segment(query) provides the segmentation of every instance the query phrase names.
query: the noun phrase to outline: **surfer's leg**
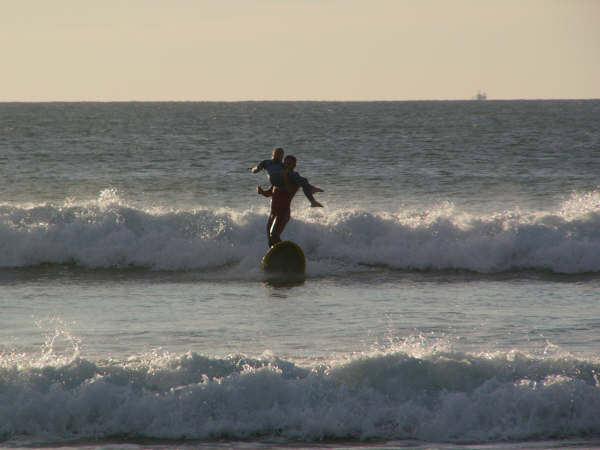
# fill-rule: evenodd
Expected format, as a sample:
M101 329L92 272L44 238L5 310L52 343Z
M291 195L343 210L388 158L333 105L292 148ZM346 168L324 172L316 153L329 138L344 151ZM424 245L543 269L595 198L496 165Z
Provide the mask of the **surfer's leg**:
M269 246L272 246L281 241L280 235L282 230L280 217L279 216L275 216L271 227L269 231Z
M290 214L288 210L276 216L270 231L270 245L274 245L279 242L281 242L281 234L283 231L290 218Z
M275 215L271 213L268 218L266 230L269 247L273 245L274 245L271 241L271 230L276 216Z

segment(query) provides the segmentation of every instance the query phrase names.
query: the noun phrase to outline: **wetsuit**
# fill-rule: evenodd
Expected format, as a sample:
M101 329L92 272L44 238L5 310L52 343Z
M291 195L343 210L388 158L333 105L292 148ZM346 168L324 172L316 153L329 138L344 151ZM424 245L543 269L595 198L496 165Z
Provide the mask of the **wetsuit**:
M283 163L272 159L268 159L260 162L256 167L260 170L264 170L267 172L269 181L273 186L279 187L283 187L283 178L281 174L283 167Z
M288 174L288 178L293 184L297 185L294 191L294 195L299 185L301 188L302 186L303 193L312 204L315 200L313 196L312 190L312 186L309 184L307 179L301 176L295 171L291 170ZM280 174L279 176L281 177L283 182L283 176Z
M291 202L298 189L297 185L291 193L285 188L274 187L271 199L271 208L270 215L267 226L267 230L269 242L269 246L275 245L276 243L281 242L280 236L291 216Z
M271 159L267 159L260 162L256 167L260 170L265 170L268 174L269 182L277 188L284 188L284 180L282 175L283 167L283 163ZM302 188L304 194L311 203L315 201L312 192L312 188L306 179L293 170L288 173L289 180Z
M274 187L271 198L271 208L270 215L267 226L267 230L269 241L269 245L271 246L281 241L280 236L291 216L291 202L300 186L302 186L303 191L309 200L313 201L312 189L306 178L302 177L296 172L290 171L287 175L288 179L285 187ZM280 174L284 182L284 177Z

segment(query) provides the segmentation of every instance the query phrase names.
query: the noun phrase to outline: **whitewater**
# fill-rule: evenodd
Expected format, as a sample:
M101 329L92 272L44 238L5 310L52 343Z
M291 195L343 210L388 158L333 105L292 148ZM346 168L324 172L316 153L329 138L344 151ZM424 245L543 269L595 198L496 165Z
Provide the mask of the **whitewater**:
M383 351L360 355L328 367L320 366L305 368L267 354L257 358L238 356L212 358L192 353L177 355L152 353L124 362L93 362L76 357L69 361L10 361L3 361L1 423L3 436L25 435L53 441L59 437L69 440L111 437L132 440L139 437L180 440L252 440L266 437L278 446L286 442L374 441L405 440L470 443L491 441L517 441L543 437L551 439L573 436L585 437L598 434L597 412L600 405L597 374L598 364L576 360L565 355L538 358L516 352L478 355L449 351L439 344L422 349L422 342L403 342Z
M429 210L369 211L358 209L330 209L325 213L305 210L297 214L287 231L288 238L301 244L310 260L309 275L328 275L351 272L374 266L405 270L461 270L484 273L532 270L574 274L600 271L600 193L573 194L553 211L501 211L480 215L458 210L453 204L445 202ZM255 237L264 235L265 217L269 211L263 208L237 209L226 208L165 211L157 208L144 210L128 206L113 188L102 192L97 200L80 205L0 206L0 234L3 244L0 268L30 267L45 264L67 264L83 268L138 268L173 271L209 269L222 269L222 276L249 278L263 276L254 263L264 254L265 243Z
M357 448L600 448L600 183L600 101L471 102L39 103L0 103L0 344L0 448ZM283 238L297 242L305 252L308 270L303 278L266 274L258 264L266 249L267 200L256 194L256 185L266 186L266 178L249 171L277 145L298 157L298 172L326 191L317 195L324 208L311 208L301 193L296 196Z

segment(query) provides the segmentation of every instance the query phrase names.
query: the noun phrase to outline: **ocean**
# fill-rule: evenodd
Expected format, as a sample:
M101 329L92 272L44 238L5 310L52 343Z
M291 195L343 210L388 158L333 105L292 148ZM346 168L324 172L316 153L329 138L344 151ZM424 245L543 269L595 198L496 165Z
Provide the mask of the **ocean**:
M553 101L133 103L0 103L0 446L11 448L342 448L600 448L600 101ZM325 191L315 196L325 207L312 209L300 191L292 203L292 217L282 237L300 244L308 258L305 277L293 277L264 273L259 262L267 249L266 224L270 201L256 194L256 185L268 186L266 176L249 171L278 145L298 159L297 171Z

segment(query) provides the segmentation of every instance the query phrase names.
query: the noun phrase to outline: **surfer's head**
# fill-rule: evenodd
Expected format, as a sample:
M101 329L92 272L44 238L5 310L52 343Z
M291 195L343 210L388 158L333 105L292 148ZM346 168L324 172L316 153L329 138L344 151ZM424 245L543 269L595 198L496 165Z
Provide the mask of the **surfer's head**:
M296 166L297 161L295 156L291 155L287 155L284 160L283 165L284 163L284 168L289 169L294 169Z
M273 150L272 154L272 158L273 160L281 162L283 158L284 152L283 148L279 147L277 147Z

